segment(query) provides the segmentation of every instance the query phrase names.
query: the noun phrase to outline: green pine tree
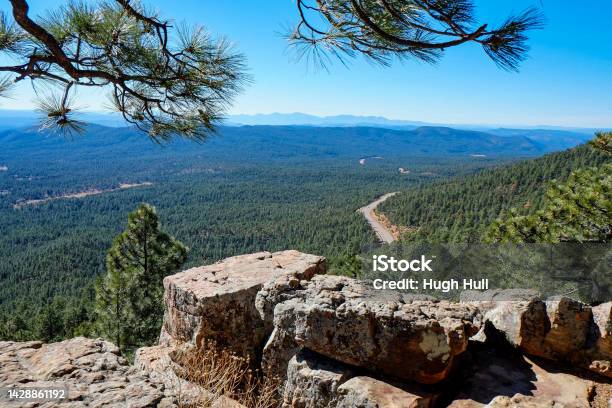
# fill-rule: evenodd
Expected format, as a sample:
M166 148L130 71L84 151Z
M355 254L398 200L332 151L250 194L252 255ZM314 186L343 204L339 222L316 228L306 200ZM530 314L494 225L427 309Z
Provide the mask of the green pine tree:
M547 193L544 208L530 215L520 215L517 209L511 210L508 215L495 221L487 234L487 240L494 242L536 243L575 242L610 242L612 238L612 163L606 163L600 166L574 170L565 183L550 183ZM612 155L612 133L599 133L591 143L591 146L607 155Z
M124 351L129 352L137 347L155 342L159 334L163 316L163 305L162 300L163 290L162 281L164 277L177 272L186 260L187 250L183 244L160 230L159 222L155 209L151 206L144 204L128 215L128 228L116 238L107 256L107 274L96 283L96 324L99 334L114 342Z
M42 307L39 311L34 320L34 332L35 338L47 342L56 341L63 338L64 332L63 318L62 314L66 304L65 299L57 297L50 303Z

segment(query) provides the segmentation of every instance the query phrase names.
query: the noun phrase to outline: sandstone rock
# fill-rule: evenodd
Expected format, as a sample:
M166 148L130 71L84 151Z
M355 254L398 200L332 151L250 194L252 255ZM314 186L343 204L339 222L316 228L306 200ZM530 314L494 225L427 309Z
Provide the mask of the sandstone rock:
M100 339L94 340L80 337L57 343L45 344L38 342L17 343L13 342L0 342L0 387L65 387L68 391L68 399L46 403L45 406L72 407L106 407L127 406L135 408L140 407L159 407L168 406L168 401L165 397L163 387L153 381L143 372L127 365L123 358L118 355L118 349L112 344ZM5 407L18 407L33 406L33 402L13 401L2 401Z
M479 333L471 339L483 342L487 340L485 329L494 327L498 330L497 334L488 329L489 337L505 338L510 344L517 345L523 343L527 346L532 340L532 333L536 332L546 320L544 315L545 311L540 301L540 295L537 291L525 289L492 289L484 291L467 290L460 293L460 302L476 306L484 316L485 321L489 325L483 324ZM500 336L493 335L500 334Z
M269 319L270 310L274 304L274 330L264 349L263 367L266 374L282 377L288 362L287 358L301 348L306 348L328 357L353 366L363 367L402 379L429 384L439 382L448 376L453 365L455 357L463 352L467 346L469 337L478 331L480 319L477 309L473 306L442 301L414 300L397 292L374 290L368 285L349 278L334 276L316 276L310 281L300 281L284 277L264 285L257 297L257 307L264 319Z
M500 301L495 298L478 302L468 297L469 304L475 304L486 311L484 315L484 330L489 340L498 341L500 338L528 354L588 369L612 378L612 301L593 308L566 297L545 301L534 295L530 300L508 301Z
M550 323L546 311L546 304L538 299L514 302L503 301L498 303L484 315L485 329L488 339L499 333L507 342L520 348L528 353L541 353L543 340L550 329Z
M263 349L261 368L263 372L267 377L272 379L281 383L285 380L287 371L287 365L291 358L301 350L301 346L296 342L295 333L295 322L296 318L303 319L303 315L297 315L294 311L294 307L297 306L293 300L288 302L279 304L274 308L274 328Z
M570 361L575 354L581 352L585 347L591 321L591 308L576 301L565 297L558 300L545 302L538 299L533 299L529 301L510 302L506 301L498 302L496 307L488 311L485 315L485 321L491 323L494 328L504 334L507 340L529 354L559 361Z
M594 320L593 331L593 336L596 340L594 345L588 354L590 363L588 368L593 371L606 376L612 378L612 302L608 302L592 308L593 320Z
M284 389L282 406L286 408L329 408L337 406L338 394L338 387L356 374L347 366L305 350L296 355L289 361L287 369L287 378Z
M335 408L352 408L356 407L363 408L428 408L433 407L436 399L433 394L420 391L408 391L385 382L369 377L360 376L350 379L338 388L339 396L339 401Z
M595 387L602 387L608 389L612 385L605 383L597 383L590 379L584 379L572 374L563 372L560 367L528 358L502 350L483 348L476 350L471 350L474 354L471 363L458 378L462 383L455 385L459 390L458 394L448 406L452 408L500 408L504 407L511 408L555 408L559 407L574 408L590 408L593 397Z
M264 252L233 257L215 264L192 269L164 278L165 293L164 297L166 310L160 344L167 345L189 342L199 347L206 341L213 341L219 346L232 351L241 356L255 360L259 360L259 353L272 328L272 321L264 322L255 308L255 296L265 282L283 276L290 276L299 279L310 279L313 275L325 272L325 258L293 251L285 251L274 253Z
M564 297L558 300L550 301L546 301L546 308L550 323L550 329L546 334L544 341L544 350L534 355L539 355L557 360L569 360L572 355L585 349L587 338L592 320L592 315L591 308L577 301Z
M367 376L358 375L356 369L304 349L290 360L287 370L287 379L284 391L282 408L351 408L355 407L366 408L427 408L432 406L435 401L435 394L426 391L415 385L399 387Z
M597 331L599 332L598 347L604 352L610 352L612 355L612 302L608 302L599 305L592 308L592 312L594 321L597 326Z

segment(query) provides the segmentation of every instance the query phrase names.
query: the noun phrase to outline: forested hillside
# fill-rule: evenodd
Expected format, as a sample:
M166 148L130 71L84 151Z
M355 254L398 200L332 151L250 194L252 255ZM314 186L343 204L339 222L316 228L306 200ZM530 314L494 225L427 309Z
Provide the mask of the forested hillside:
M467 177L459 177L432 184L423 184L400 194L388 200L380 207L380 211L387 215L393 224L412 227L411 232L405 239L439 242L480 242L485 231L502 211L515 207L525 213L529 213L540 207L544 198L547 184L550 180L564 181L573 170L584 167L597 166L611 159L589 147L584 145L567 151L549 154L534 160L521 162L505 167L487 170Z
M498 156L530 156L542 154L549 148L523 135L517 134L497 136L490 133L455 129L444 127L422 127L412 130L400 130L372 127L321 127L299 126L245 126L237 127L227 126L219 128L218 133L209 136L205 143L207 148L199 150L204 153L234 159L238 156L248 160L275 160L302 156L311 158L330 157L357 157L371 155L389 155L406 157L410 155L457 155L484 154ZM1 131L0 137L3 149L0 157L10 157L11 152L18 153L27 150L29 154L46 157L78 151L84 151L93 156L106 153L111 146L114 152L134 154L133 148L141 149L141 153L157 153L161 148L130 128L113 128L97 125L89 125L84 135L74 136L73 143L67 144L61 136L46 132L39 132L35 127ZM179 139L160 145L177 152L194 152L194 142Z

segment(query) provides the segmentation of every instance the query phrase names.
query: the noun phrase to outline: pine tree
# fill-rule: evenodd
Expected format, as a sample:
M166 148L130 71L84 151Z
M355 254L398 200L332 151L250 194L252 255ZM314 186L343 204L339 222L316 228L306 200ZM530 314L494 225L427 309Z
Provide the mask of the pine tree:
M176 272L186 260L187 250L183 244L160 230L159 222L155 209L151 206L144 204L128 215L128 228L116 238L107 256L107 274L96 283L96 309L97 329L101 335L116 343L123 350L129 352L139 346L153 343L157 339L163 316L162 296L163 292L162 280L166 276Z
M544 208L531 215L520 215L517 209L511 210L508 215L495 221L487 234L487 240L495 242L599 242L606 243L612 241L612 163L605 163L601 166L574 170L565 183L551 182L548 189ZM599 133L591 143L592 147L609 156L612 156L612 133Z
M50 303L42 307L39 311L34 320L34 327L33 329L35 338L47 342L55 341L63 338L64 332L63 317L62 315L66 305L64 298L56 298Z

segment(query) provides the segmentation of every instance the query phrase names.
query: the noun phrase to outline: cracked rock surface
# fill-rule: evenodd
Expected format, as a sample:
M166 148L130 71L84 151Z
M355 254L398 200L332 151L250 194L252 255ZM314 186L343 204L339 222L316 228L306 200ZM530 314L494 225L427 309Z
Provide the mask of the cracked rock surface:
M303 408L349 408L353 407L370 408L426 408L433 407L436 399L436 394L414 385L405 385L391 384L361 373L356 369L306 350L304 350L289 361L287 372L287 378L282 401L282 408L298 407Z
M1 407L116 407L123 406L136 408L173 407L173 398L165 395L163 385L151 380L146 373L128 365L124 359L119 356L119 350L111 343L98 339L94 340L79 337L56 343L44 344L40 342L0 342L0 387L58 387L67 389L68 400L50 401L38 403L22 401L1 401Z
M474 294L463 297L462 301L483 310L484 331L488 340L496 342L506 342L527 354L587 369L601 375L612 378L612 301L592 307L566 297L544 300L534 293L523 291L518 299L514 291L488 291L478 295Z
M300 349L305 348L343 363L376 371L396 378L428 384L436 383L448 377L457 356L465 351L469 337L478 332L480 325L480 315L477 308L471 305L442 301L422 300L395 292L374 290L367 284L348 278L336 276L318 275L307 281L291 277L282 277L265 285L257 296L256 305L265 320L273 319L274 329L264 348L262 366L268 375L284 378L288 361Z

